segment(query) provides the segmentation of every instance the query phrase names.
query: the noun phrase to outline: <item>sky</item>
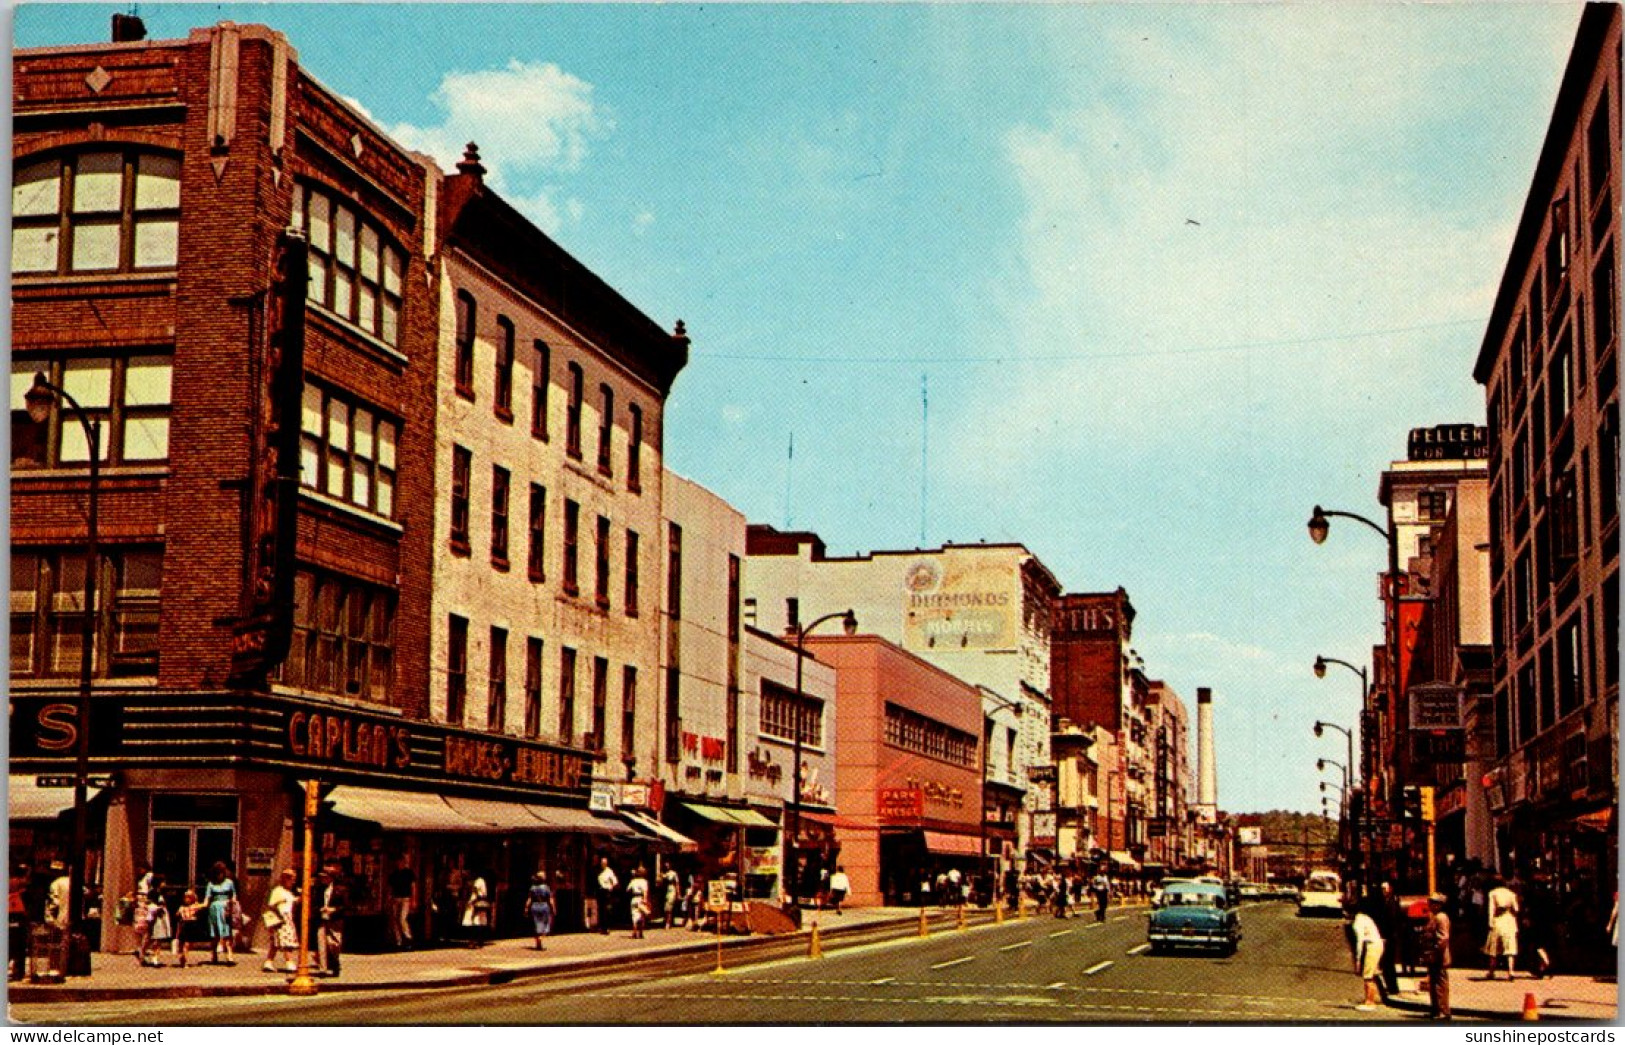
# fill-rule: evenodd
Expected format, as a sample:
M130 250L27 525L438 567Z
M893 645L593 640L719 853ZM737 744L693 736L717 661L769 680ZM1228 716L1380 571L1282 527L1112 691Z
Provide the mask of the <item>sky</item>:
M155 39L221 20L268 23L287 34L306 69L398 139L451 165L473 140L498 191L663 327L683 319L694 343L666 408L666 463L729 500L755 522L818 531L834 555L985 540L1024 543L1069 591L1127 590L1137 611L1133 647L1193 708L1198 685L1214 689L1220 806L1235 811L1320 809L1316 756L1343 759L1342 737L1313 738L1315 718L1354 726L1361 695L1353 673L1311 674L1317 654L1365 664L1381 636L1382 541L1359 525L1336 524L1325 546L1311 545L1304 526L1314 503L1378 518L1377 479L1414 427L1484 420L1483 391L1470 376L1581 12L1574 3L1159 4L145 5L137 8ZM114 5L23 5L12 14L18 47L104 41Z

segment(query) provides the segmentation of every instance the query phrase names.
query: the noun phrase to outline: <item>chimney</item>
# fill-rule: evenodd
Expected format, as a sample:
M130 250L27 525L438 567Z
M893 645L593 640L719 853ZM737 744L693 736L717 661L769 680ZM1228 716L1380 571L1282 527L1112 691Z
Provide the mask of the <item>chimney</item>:
M1213 728L1212 690L1208 687L1198 687L1197 692L1197 727L1198 767L1197 810L1199 818L1205 823L1215 822L1217 812L1215 750Z
M488 172L481 162L477 144L471 142L466 144L464 156L455 166L459 174L470 175L483 185L483 176Z
M146 29L143 20L134 14L128 15L114 13L111 18L112 43L138 42L146 39Z

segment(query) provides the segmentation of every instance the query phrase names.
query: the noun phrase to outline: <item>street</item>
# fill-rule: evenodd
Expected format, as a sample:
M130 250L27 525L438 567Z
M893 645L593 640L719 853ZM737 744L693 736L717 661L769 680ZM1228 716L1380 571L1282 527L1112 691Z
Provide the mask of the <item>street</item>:
M1268 903L1243 908L1244 940L1234 958L1196 953L1152 957L1145 951L1145 909L1114 910L1109 920L1034 918L827 950L822 961L800 955L712 972L714 956L700 952L656 970L604 970L497 986L406 992L362 992L301 1000L282 996L14 1006L13 1017L30 1022L150 1024L491 1024L936 1023L1027 1022L1283 1022L1412 1019L1394 1010L1357 1011L1358 985L1351 974L1339 919L1299 919L1290 904Z

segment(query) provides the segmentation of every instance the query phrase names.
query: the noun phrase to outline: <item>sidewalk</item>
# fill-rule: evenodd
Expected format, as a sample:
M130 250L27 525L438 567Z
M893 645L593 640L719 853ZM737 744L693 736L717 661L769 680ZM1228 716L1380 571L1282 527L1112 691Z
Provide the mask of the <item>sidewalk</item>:
M1616 1021L1618 1013L1618 984L1612 979L1575 975L1558 975L1536 980L1523 973L1510 982L1502 974L1492 981L1485 980L1485 970L1453 968L1449 970L1451 1011L1454 1016L1513 1022L1522 1020L1526 996L1534 995L1539 1020ZM1425 1013L1429 1010L1429 998L1420 977L1399 976L1399 993L1387 999L1390 1007Z
M419 989L501 983L526 976L571 971L623 961L716 949L717 936L678 928L649 928L643 940L632 940L626 928L604 935L588 932L548 937L545 951L535 951L533 937L497 940L481 948L444 947L400 952L345 954L340 978L318 978L320 992L396 989ZM206 954L193 954L186 968L177 967L174 956L165 953L162 968L140 967L132 954L94 953L91 976L70 978L60 986L16 981L7 986L11 1003L52 1003L150 997L233 996L286 993L289 975L261 971L264 954L239 954L234 966L209 964ZM802 930L777 937L724 935L723 951L775 939L807 939L816 921L822 939L889 924L900 927L918 925L919 908L857 908L839 914L804 909ZM926 910L931 932L951 931L958 923L955 912L932 907ZM968 908L971 925L992 920L991 910Z

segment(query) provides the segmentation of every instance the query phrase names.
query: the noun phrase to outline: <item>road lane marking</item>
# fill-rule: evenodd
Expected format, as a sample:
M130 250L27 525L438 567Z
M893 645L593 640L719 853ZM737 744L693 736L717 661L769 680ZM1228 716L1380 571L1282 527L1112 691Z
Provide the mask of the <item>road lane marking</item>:
M1049 938L1057 938L1063 936L1072 934L1074 930L1070 929L1049 933Z
M1127 953L1131 955L1136 955L1142 953L1150 947L1149 941L1148 943L1143 943L1133 948L1129 949Z
M1045 987L1046 990L1058 990L1067 986L1068 986L1067 981L1057 981L1054 983L1050 984Z
M1104 923L1096 922L1086 924L1085 928L1088 929L1097 928L1099 927Z
M999 948L1000 951L1009 951L1021 948L1032 946L1032 941L1028 940L1004 946Z
M976 960L974 956L966 956L961 958L938 963L930 966L931 970L940 969L954 966Z
M1105 960L1083 971L1083 975L1088 976L1094 975L1115 964L1113 960Z
M892 976L893 977L885 977L870 981L868 985L873 986L878 986L893 983L896 981L896 977Z

